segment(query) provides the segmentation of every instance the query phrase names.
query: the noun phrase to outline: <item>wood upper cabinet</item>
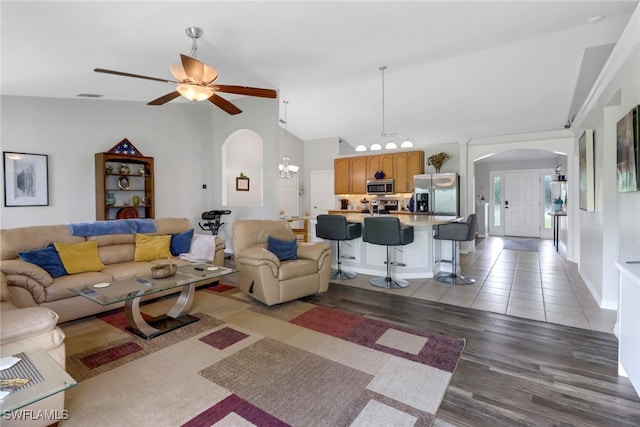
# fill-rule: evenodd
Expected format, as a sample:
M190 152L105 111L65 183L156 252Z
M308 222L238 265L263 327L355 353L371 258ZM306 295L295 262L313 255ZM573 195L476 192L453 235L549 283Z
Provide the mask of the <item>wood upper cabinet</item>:
M334 159L334 194L346 194L350 193L350 160L351 159L347 158Z
M395 171L394 169L393 154L384 154L379 156L379 165L380 171L384 171L386 179L390 179L394 178Z
M394 171L394 184L395 192L407 192L412 190L409 187L408 174L407 157L406 153L397 153L393 155ZM411 187L413 184L411 181Z
M380 156L374 155L376 156L366 156L367 164L367 169L366 178L367 180L371 180L375 179L375 173L381 170L379 165L380 161Z
M375 179L375 172L382 171L385 175L385 179L394 179L396 192L407 193L413 191L413 175L424 173L424 151L408 151L410 152L390 153L375 155L334 159L334 194L366 194L366 181Z
M367 162L367 179L370 180L376 179L375 176L376 172L382 171L385 175L385 179L389 179L393 178L394 169L393 160L393 155L389 153L390 154L376 155L366 156Z
M395 190L396 192L407 193L413 191L413 176L419 174L424 174L424 151L412 151L407 152L397 153L393 154L394 164L394 176Z
M366 194L367 168L367 164L366 157L350 157L351 184L350 192L354 194Z

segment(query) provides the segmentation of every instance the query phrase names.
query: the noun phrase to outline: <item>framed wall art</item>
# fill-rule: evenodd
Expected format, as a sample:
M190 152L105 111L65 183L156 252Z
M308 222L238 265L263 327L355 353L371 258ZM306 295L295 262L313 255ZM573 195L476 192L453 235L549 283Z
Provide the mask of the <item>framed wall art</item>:
M10 152L3 152L4 182L4 205L8 207L31 206L49 206L48 181L48 156L43 154L37 154Z
M617 123L617 142L616 146L617 156L616 171L618 192L631 192L640 190L640 175L639 167L640 163L639 140L639 106L636 106L619 121Z
M236 191L250 191L250 181L248 177L236 177Z
M595 202L594 198L595 188L594 161L594 134L592 129L586 129L579 139L579 209L590 211L595 211Z

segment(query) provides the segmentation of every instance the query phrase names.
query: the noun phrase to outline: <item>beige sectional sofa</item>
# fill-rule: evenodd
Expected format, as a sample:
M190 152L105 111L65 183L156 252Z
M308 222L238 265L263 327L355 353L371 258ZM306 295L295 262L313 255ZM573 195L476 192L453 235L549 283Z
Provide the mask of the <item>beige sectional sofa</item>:
M7 284L2 296L17 308L36 307L47 307L57 314L59 323L114 309L124 305L124 303L102 306L72 292L68 288L107 282L116 279L149 272L155 261L134 261L136 246L135 233L127 234L112 234L82 237L72 235L67 224L35 226L0 230L0 268ZM43 268L19 258L18 253L46 247L54 243L70 244L81 243L96 240L100 259L104 265L103 270L70 274L54 278ZM164 218L155 220L157 231L148 235L169 235L182 233L194 227L189 220L182 218ZM215 246L212 263L223 266L225 243L219 236L209 236ZM189 263L174 256L170 261L180 265ZM156 298L172 291L151 295ZM162 259L159 263L168 263L169 259Z

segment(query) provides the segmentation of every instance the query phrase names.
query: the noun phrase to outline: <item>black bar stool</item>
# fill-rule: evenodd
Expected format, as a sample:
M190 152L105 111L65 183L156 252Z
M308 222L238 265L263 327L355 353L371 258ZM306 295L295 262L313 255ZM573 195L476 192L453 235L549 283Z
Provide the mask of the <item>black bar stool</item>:
M345 216L339 215L332 215L322 214L317 216L316 232L316 236L328 240L333 240L337 241L337 269L331 271L330 278L341 280L352 279L358 275L353 272L345 272L341 270L340 242L346 240L352 240L361 237L362 233L362 225L359 223L347 222ZM348 257L352 259L355 257Z
M381 245L385 245L387 250L386 265L387 270L385 278L375 278L370 280L371 284L378 287L393 289L408 287L409 282L402 279L392 279L390 269L391 265L405 266L405 264L396 262L391 262L389 258L391 246L405 245L414 242L414 231L413 226L406 225L402 225L397 217L393 216L385 216L381 217L366 217L364 220L363 241L374 244Z
M466 222L453 222L448 224L438 225L435 228L434 240L448 240L452 241L452 260L439 259L435 262L444 262L452 264L452 273L440 273L434 277L435 280L446 283L457 285L466 285L475 283L475 279L467 278L457 274L457 254L460 241L471 241L475 239L476 226L477 222L477 216L475 213L469 215Z

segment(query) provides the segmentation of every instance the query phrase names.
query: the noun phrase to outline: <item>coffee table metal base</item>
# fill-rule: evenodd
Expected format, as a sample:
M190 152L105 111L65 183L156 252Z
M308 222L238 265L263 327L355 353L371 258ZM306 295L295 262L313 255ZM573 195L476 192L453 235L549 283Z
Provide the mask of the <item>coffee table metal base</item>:
M140 311L140 301L141 297L130 299L125 301L125 315L126 319L129 324L126 329L145 339L150 339L200 320L198 318L187 314L194 300L196 283L193 283L183 287L174 306L165 314L145 320Z

